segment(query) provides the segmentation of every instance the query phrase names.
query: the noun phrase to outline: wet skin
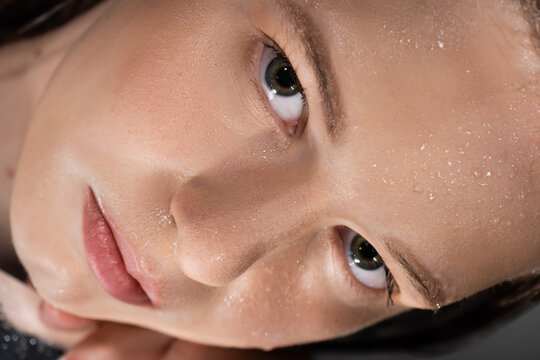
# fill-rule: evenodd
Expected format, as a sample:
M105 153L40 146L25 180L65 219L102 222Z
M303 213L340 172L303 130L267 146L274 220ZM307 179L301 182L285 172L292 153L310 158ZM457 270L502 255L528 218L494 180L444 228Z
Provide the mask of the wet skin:
M215 2L141 1L115 2L67 55L44 94L31 122L17 171L11 207L12 232L17 252L42 298L54 306L82 317L137 325L189 340L216 345L268 348L332 338L350 333L410 308L436 308L540 267L538 134L540 106L538 69L540 61L529 39L530 28L515 3L508 1L425 1L396 5L396 1L318 2L231 1ZM82 231L84 200L90 188L133 251L136 271L147 280L154 305L129 305L110 296L98 283L87 264ZM274 41L289 59L304 90L306 105L305 123L293 135L261 94L259 63L265 44ZM387 290L370 288L356 279L350 270L338 226L345 226L364 236L378 252L395 279L394 307L387 307Z

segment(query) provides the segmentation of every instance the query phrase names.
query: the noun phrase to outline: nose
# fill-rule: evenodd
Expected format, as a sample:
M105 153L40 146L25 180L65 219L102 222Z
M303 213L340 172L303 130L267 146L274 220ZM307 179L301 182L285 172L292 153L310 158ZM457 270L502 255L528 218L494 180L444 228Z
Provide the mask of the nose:
M295 162L265 162L264 166L257 163L225 164L217 169L195 177L180 186L173 198L171 208L178 230L178 242L177 246L179 265L185 275L201 283L212 286L222 286L234 280L248 269L255 262L269 252L282 245L305 238L305 233L312 229L318 214L316 197L313 193L316 187L315 172L309 161Z

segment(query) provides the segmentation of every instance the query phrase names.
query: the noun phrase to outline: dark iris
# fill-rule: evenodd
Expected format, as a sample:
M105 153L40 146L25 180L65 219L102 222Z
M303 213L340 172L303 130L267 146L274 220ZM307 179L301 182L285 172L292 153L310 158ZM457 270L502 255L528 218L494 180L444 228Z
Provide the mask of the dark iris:
M265 80L269 88L278 95L285 96L292 96L301 91L301 85L292 66L288 60L281 56L277 56L271 61L266 70L265 76Z
M384 265L382 259L373 246L365 239L361 236L357 234L353 239L350 247L351 257L354 263L359 267L366 270L374 270Z

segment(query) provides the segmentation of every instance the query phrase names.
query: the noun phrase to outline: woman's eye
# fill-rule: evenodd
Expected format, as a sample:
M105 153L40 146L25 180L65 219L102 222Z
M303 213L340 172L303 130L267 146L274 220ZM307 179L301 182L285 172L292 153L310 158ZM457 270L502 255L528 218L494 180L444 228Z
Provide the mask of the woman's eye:
M387 288L387 276L383 260L372 245L362 236L350 229L346 229L343 234L345 252L351 271L356 279L363 284L369 287L378 289Z
M303 89L291 64L285 56L279 53L271 47L265 46L262 53L259 71L260 82L265 96L271 108L281 119L284 123L291 136L295 133L304 112L305 104Z

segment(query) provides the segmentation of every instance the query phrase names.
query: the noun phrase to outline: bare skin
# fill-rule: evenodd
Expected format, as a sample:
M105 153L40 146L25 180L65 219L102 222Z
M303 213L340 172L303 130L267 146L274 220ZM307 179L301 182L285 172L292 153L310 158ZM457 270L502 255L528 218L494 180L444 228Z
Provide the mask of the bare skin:
M397 7L394 1L314 2L307 8L303 2L200 2L196 4L164 1L108 2L90 23L95 24L62 58L47 87L29 120L27 135L11 145L13 156L4 163L17 168L10 207L13 241L38 293L48 304L79 317L149 328L172 337L212 345L267 349L342 336L409 309L442 307L500 282L540 269L540 249L538 136L540 105L538 69L540 62L530 39L530 28L515 3L465 0L448 3L424 1ZM108 294L88 266L82 231L83 209L90 187L133 251L133 265L151 294L152 306L129 305ZM305 93L307 122L293 133L260 93L259 65L268 37L282 49L294 68ZM362 235L377 250L396 281L392 307L388 307L386 290L369 287L350 273L340 229L345 226ZM320 74L332 74L324 83L332 99L326 102L318 91ZM315 31L313 38L297 33L304 26ZM285 24L287 19L299 22L290 31ZM316 67L307 57L315 53Z

